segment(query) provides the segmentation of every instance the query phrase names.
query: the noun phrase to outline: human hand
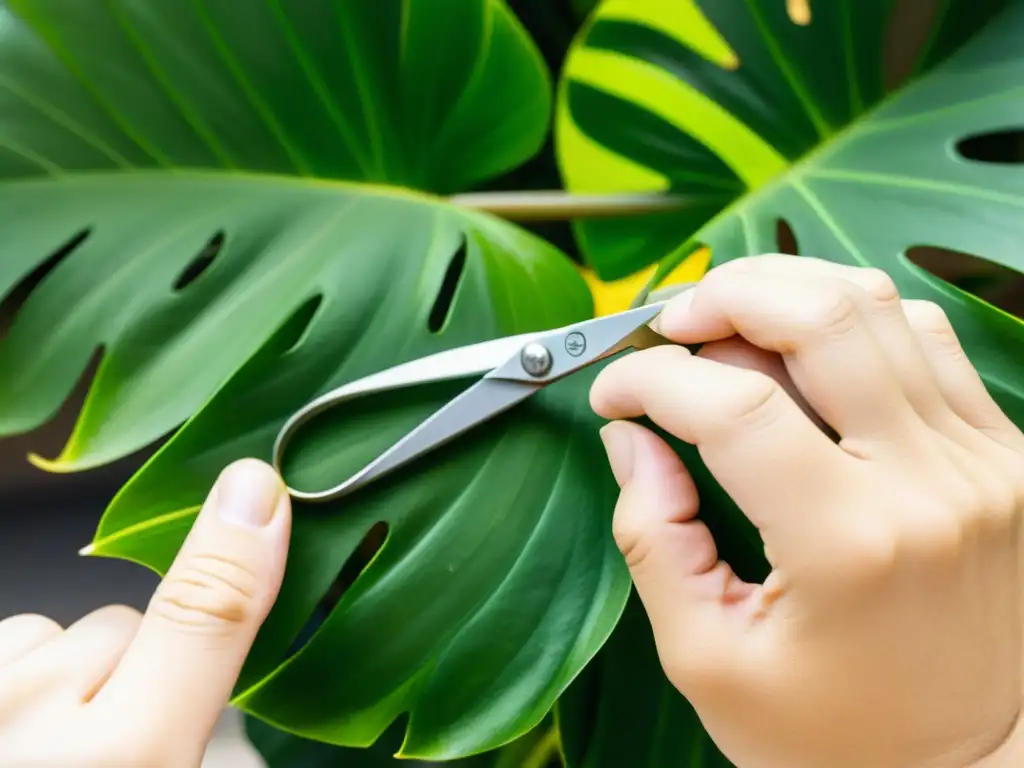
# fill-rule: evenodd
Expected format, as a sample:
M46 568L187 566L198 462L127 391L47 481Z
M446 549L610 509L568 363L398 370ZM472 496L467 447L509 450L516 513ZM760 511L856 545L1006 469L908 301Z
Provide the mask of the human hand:
M692 480L668 444L641 425L616 420L601 431L621 490L614 520L615 535L648 613L666 674L693 705L713 739L738 768L951 768L1024 764L1024 739L1018 726L1022 697L1022 595L1020 529L1024 492L1024 436L992 401L940 308L924 301L901 301L891 280L881 272L782 255L739 259L712 270L695 289L669 302L658 319L658 331L682 345L707 342L696 357L682 347L664 346L634 353L608 365L592 386L591 406L606 419L644 416L698 449L708 468L761 533L772 571L763 585L745 584L720 560L707 526L695 519L699 502Z
M216 723L230 697L242 665L259 628L277 596L283 576L291 520L289 499L279 478L269 466L251 459L232 464L220 477L169 572L158 587L144 616L125 606L112 606L95 611L65 630L51 620L37 615L19 615L0 622L0 766L21 768L150 768L199 766Z

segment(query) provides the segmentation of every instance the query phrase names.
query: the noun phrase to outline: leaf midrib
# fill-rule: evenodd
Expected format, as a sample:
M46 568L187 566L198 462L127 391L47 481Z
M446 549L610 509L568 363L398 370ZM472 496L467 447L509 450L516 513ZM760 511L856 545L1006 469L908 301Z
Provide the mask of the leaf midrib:
M304 177L253 170L179 167L173 168L150 168L133 167L122 170L101 169L76 171L63 174L58 179L50 176L30 176L0 179L0 194L11 187L20 189L58 185L64 188L75 185L104 184L114 185L142 180L162 181L170 179L190 179L200 183L237 183L319 189L327 192L363 194L390 199L403 199L451 208L467 214L472 211L449 203L446 199L433 193L401 185L308 176Z

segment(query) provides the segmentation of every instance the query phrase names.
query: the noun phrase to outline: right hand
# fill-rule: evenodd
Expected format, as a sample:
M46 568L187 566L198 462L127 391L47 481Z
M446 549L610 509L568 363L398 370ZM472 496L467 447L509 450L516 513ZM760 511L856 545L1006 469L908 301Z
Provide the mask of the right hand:
M699 502L692 479L668 445L645 427L617 420L602 431L621 493L615 515L615 533L653 627L660 656L669 678L689 700L723 753L741 768L956 768L1024 764L1019 721L1022 699L1022 595L1020 530L1024 500L1024 436L991 399L938 305L900 299L891 280L880 271L845 267L805 257L767 256L735 260L711 271L696 288L668 303L658 320L658 331L679 344L706 344L696 357L680 345L635 352L609 365L592 385L591 404L602 417L619 420L645 415L667 431L698 448L707 467L760 531L772 570L764 585L742 583L719 557L708 528L695 518Z

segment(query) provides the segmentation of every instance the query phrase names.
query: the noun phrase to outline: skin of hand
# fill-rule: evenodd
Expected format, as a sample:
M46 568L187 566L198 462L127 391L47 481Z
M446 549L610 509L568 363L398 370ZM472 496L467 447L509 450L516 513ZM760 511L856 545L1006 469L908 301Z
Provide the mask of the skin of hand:
M601 432L621 491L614 517L614 534L649 617L663 667L673 684L688 698L719 748L738 768L956 768L1024 765L1022 727L1022 589L1020 529L1024 492L1024 436L990 397L938 305L901 299L891 279L881 271L847 267L806 257L768 255L735 260L710 271L696 288L668 302L655 328L678 344L704 344L697 356L674 344L636 352L610 363L592 384L591 406L610 422ZM698 498L692 479L675 453L655 433L626 419L643 416L697 449L707 467L759 531L772 569L764 584L744 584L722 560L707 526L697 518Z
M18 768L198 768L254 638L276 598L283 576L291 522L290 500L277 474L266 464L246 459L227 468L220 476L171 568L156 590L144 616L125 606L110 606L93 612L64 630L53 620L32 614L18 615L0 622L0 765Z

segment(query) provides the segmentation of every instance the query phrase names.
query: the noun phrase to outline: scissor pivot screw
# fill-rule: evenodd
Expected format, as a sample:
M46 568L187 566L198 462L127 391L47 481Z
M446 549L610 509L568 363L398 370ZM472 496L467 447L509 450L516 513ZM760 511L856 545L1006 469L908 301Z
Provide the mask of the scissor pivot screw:
M521 354L521 362L524 369L529 375L536 377L542 377L550 371L553 362L551 354L547 348L538 343L532 343L525 346Z

